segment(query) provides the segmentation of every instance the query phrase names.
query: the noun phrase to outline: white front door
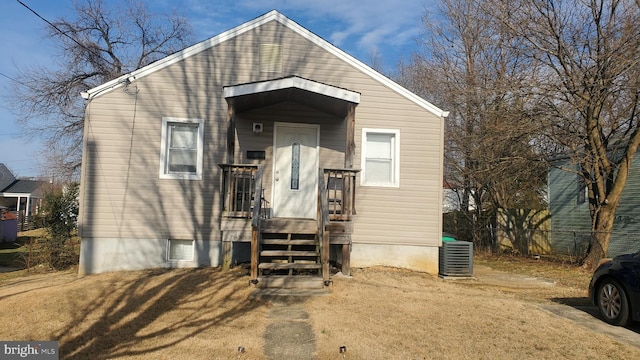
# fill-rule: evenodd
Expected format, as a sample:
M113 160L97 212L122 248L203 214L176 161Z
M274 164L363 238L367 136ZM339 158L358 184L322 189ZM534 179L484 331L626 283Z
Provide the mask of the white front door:
M317 189L319 158L318 145L319 125L284 123L276 123L274 137L273 202L274 217L316 218L317 212Z

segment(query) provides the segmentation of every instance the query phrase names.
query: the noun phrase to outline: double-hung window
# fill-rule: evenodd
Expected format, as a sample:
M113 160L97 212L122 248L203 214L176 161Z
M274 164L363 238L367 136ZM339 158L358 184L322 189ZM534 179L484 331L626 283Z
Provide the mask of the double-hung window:
M362 132L362 168L361 185L366 186L399 187L399 150L400 134L399 130L389 129L372 129L364 128Z
M159 176L163 179L178 179L201 180L202 176L204 121L201 119L187 119L163 117L162 122L162 135Z

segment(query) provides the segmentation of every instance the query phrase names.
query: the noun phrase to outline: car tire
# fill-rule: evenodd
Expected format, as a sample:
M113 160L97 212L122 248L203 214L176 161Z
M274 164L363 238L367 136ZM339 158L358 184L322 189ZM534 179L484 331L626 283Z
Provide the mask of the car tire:
M597 303L598 309L601 315L606 322L613 325L628 325L630 321L630 311L627 297L624 289L616 280L609 278L605 278L600 284L598 288L597 299Z

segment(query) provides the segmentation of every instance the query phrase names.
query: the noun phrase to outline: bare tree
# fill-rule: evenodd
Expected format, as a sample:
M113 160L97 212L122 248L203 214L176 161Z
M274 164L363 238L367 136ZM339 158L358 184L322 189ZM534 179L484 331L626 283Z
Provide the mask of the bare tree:
M378 49L371 49L370 53L369 54L369 63L372 68L377 71L383 74L385 74L384 63L382 56L379 51Z
M509 15L504 24L509 27L513 34L524 41L523 48L529 57L540 66L544 74L529 92L536 97L538 108L547 122L548 135L572 161L572 171L577 171L583 178L588 190L591 219L592 239L585 261L586 266L592 268L607 254L616 213L635 153L640 143L640 120L638 113L640 102L640 8L635 0L522 0L515 3L499 0L490 6L495 11Z
M498 208L542 208L541 192L544 188L545 170L533 145L537 127L526 111L527 97L520 91L522 83L531 82L535 73L535 66L519 52L519 40L508 35L507 29L493 19L496 14L487 12L474 0L442 0L440 13L426 15L424 21L426 32L423 43L423 51L415 56L412 62L400 70L400 81L420 94L451 110L445 124L445 180L453 182L458 189L461 208L468 217L467 222L475 242L487 245L487 230Z
M126 7L110 7L102 0L84 0L75 3L75 19L62 18L48 23L47 30L48 36L58 51L47 65L20 68L9 102L18 116L18 120L27 134L43 138L50 149L47 154L59 176L69 176L77 172L80 167L84 104L79 94L84 91L137 69L185 47L191 39L192 30L186 18L175 13L159 15L150 12L142 2L128 2Z

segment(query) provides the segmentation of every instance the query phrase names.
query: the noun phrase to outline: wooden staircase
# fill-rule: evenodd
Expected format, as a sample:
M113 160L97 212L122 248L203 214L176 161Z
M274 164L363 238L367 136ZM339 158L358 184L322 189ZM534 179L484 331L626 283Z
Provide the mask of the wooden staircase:
M267 288L283 288L316 289L324 287L322 272L321 249L318 234L317 220L301 219L275 218L262 220L259 239L259 253L257 286Z
M331 245L342 246L342 273L350 276L351 235L353 231L353 221L356 214L355 205L356 175L359 170L351 169L351 161L345 161L346 169L318 169L318 197L317 220L296 218L271 218L271 209L263 195L262 177L264 169L262 165L244 164L219 164L224 173L223 190L223 211L221 220L223 256L223 269L231 267L232 242L251 241L251 259L250 282L258 287L273 288L290 288L310 289L325 288L331 283L329 262Z

